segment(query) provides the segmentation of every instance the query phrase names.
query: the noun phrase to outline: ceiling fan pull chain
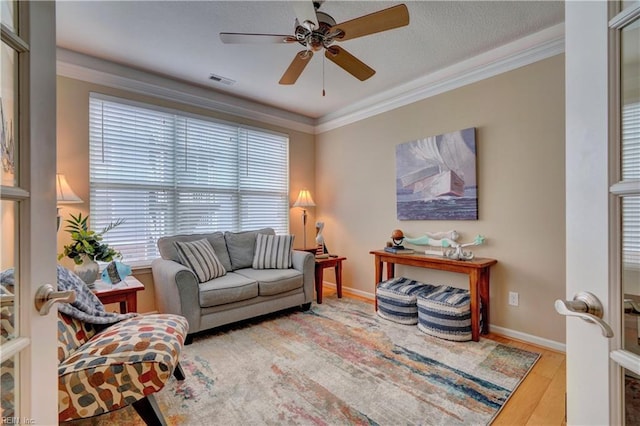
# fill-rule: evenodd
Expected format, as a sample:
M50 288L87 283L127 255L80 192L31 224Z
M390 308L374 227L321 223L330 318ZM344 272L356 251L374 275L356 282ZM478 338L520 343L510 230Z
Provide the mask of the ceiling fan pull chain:
M325 94L325 57L323 54L322 62L323 60L322 69L322 84L323 86L322 91L322 95L324 98Z

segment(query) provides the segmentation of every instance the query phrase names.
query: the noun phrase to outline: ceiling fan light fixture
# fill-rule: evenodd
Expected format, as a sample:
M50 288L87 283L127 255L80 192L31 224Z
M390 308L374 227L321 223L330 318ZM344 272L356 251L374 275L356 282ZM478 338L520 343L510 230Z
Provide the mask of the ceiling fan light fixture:
M307 20L300 24L300 25L309 31L312 31L317 28L316 27L315 23L308 20Z

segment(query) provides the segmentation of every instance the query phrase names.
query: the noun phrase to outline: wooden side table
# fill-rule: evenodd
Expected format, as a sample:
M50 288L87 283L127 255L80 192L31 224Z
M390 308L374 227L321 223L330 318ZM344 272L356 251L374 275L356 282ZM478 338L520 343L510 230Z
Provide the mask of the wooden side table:
M346 260L346 257L328 257L330 258L315 259L315 285L318 305L322 303L323 287L323 271L325 268L334 267L335 271L336 282L338 298L342 298L342 261Z
M92 290L103 304L119 303L121 313L133 312L137 312L137 292L143 290L144 290L144 285L133 276L128 276L122 281L114 285L112 284L108 284L100 280L95 282L95 288Z

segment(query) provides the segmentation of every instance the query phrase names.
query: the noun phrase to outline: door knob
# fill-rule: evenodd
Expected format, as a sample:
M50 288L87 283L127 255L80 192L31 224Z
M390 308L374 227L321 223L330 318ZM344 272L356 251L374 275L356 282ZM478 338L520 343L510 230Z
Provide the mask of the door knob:
M62 291L56 291L54 287L48 283L39 287L35 295L35 306L42 317L48 314L54 303L73 303L76 299L76 294L74 290Z
M601 327L603 336L608 338L612 338L614 334L610 326L601 319L603 315L603 308L601 303L597 297L593 294L588 292L579 292L574 296L573 301L555 300L555 308L558 313L567 316L576 316L588 322L595 323Z
M630 299L624 299L625 309L628 307L625 305L629 305L631 307L632 311L632 313L639 314L640 314L640 302Z

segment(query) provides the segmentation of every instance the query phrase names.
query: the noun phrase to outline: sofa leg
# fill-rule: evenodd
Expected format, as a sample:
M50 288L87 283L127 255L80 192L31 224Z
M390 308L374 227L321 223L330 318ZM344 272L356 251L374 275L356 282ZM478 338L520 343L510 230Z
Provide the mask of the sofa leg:
M187 334L187 336L185 337L184 346L189 345L193 343L193 334Z
M311 302L307 302L309 303L306 303L302 305L301 306L301 310L304 311L308 311L311 307L312 303Z
M145 423L148 426L167 426L166 422L161 412L153 394L151 394L146 397L133 403L132 406Z
M185 380L185 375L180 363L178 363L175 368L173 372L174 377L179 381L181 381Z

